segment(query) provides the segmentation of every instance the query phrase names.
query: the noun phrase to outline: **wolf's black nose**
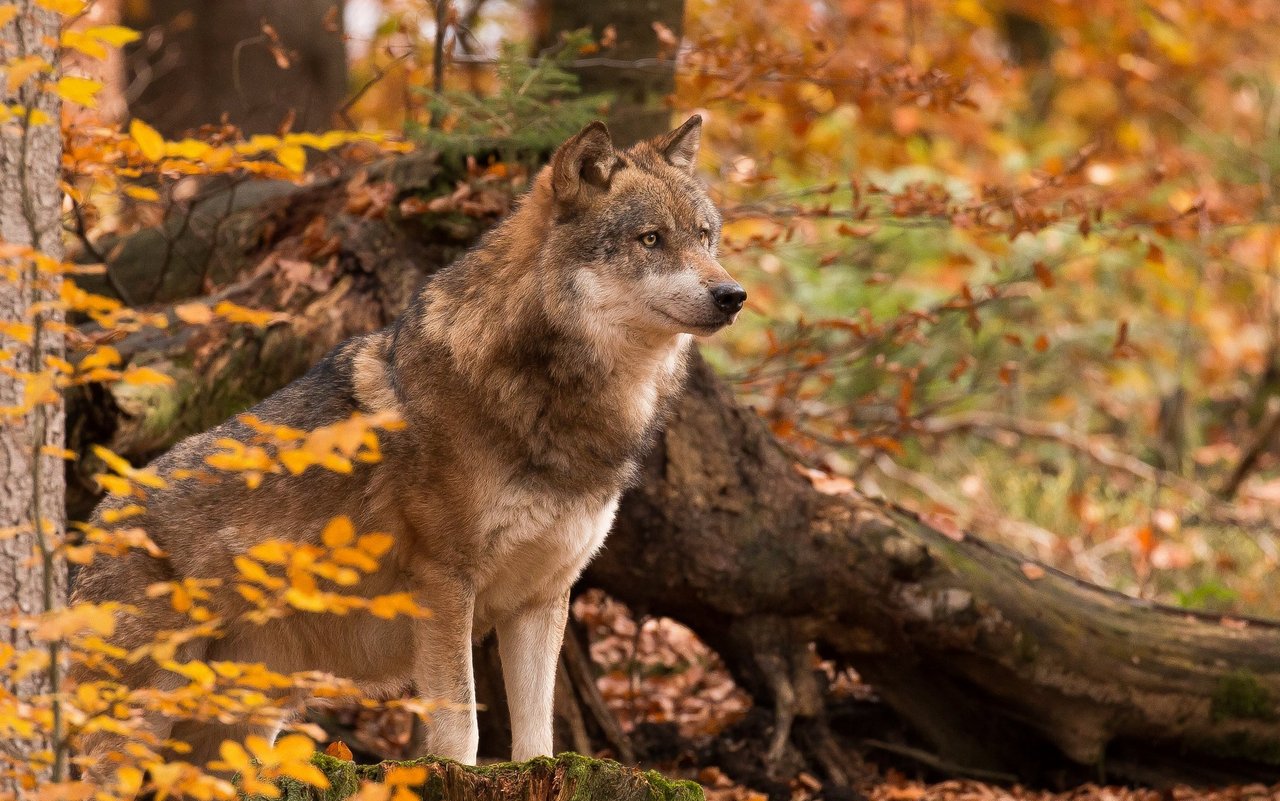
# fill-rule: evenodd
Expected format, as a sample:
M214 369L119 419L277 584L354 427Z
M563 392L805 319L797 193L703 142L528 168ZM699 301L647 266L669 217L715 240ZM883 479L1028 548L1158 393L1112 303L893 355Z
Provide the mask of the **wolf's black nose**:
M709 290L719 310L726 314L733 314L738 312L742 307L747 297L747 293L743 287L735 283L721 283L712 286Z

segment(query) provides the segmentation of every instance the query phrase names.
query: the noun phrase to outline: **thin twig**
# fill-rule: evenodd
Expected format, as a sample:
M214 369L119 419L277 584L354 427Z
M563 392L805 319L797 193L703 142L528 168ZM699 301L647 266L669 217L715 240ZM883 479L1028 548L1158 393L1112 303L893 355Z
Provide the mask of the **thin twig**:
M121 284L113 272L106 256L97 248L88 235L86 222L81 204L72 197L72 206L75 222L74 232L81 241L87 253L98 263L103 265L105 279L110 288L126 306L133 306L134 304L130 294L122 283Z
M1018 781L1018 776L997 771L981 769L949 762L931 753L920 749L873 739L862 739L862 743L867 746L908 758L948 776L960 776L985 781L1011 784Z
M1263 454L1269 450L1280 431L1280 398L1272 398L1268 402L1265 416L1254 439L1247 448L1229 477L1217 493L1222 500L1229 500L1234 498L1244 481L1253 471L1259 463Z
M353 129L357 126L349 113L353 106L369 91L378 83L382 81L397 65L413 56L415 51L410 50L399 56L395 57L391 63L385 67L376 67L376 74L356 90L350 97L338 110L337 115L349 129Z

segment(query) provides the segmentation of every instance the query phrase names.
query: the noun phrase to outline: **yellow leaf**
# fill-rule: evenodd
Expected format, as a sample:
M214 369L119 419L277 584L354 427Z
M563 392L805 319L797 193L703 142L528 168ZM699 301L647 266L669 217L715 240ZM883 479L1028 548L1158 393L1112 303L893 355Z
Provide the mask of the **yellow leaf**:
M85 30L85 34L115 47L121 47L140 38L140 34L136 31L124 26L111 24L91 27Z
M394 543L394 539L391 535L383 533L370 533L360 537L358 541L358 547L363 551L375 557L379 557L388 551Z
M425 617L429 614L414 602L410 594L406 593L395 593L373 597L368 604L368 611L380 618L389 619L401 614L413 617Z
M213 309L214 313L234 323L246 323L251 325L264 326L276 319L276 313L251 309L243 307L229 301L224 300L218 302Z
M320 562L315 564L313 571L317 576L328 579L342 586L351 586L359 582L359 573L352 569L325 562Z
M0 321L0 334L11 338L28 345L32 344L34 336L34 327L26 323L8 322Z
M41 452L43 455L66 460L73 461L80 457L75 451L69 449L61 448L49 445L41 446Z
M178 142L171 142L166 144L166 154L171 157L183 158L194 161L205 158L213 149L209 144L192 139L184 139Z
M105 462L108 467L122 475L126 475L133 470L133 466L125 458L114 453L100 445L93 445L93 455Z
M144 778L144 773L142 769L129 765L118 767L115 772L117 797L126 798L135 797L141 789Z
M151 188L132 185L125 185L122 191L127 195L135 199L154 202L160 199L158 192Z
M133 485L126 479L116 476L104 474L99 474L94 476L98 483L108 494L120 496L129 496L133 494Z
M193 660L185 663L168 662L163 665L165 669L186 677L201 687L212 688L216 683L217 676L213 670L205 663Z
M284 565L288 560L288 554L284 544L277 540L269 540L252 547L248 553L259 561L273 564Z
M279 454L279 460L289 471L292 475L297 475L303 472L310 466L316 463L316 459L311 455L305 451L298 449L293 449L284 451Z
M177 305L173 310L176 317L183 322L195 325L201 325L209 323L214 317L213 311L206 304L195 302Z
M6 87L10 93L16 92L30 77L39 72L51 69L49 62L38 56L33 55L13 60L6 65Z
M319 464L323 467L332 471L343 474L349 474L353 472L353 466L351 461L337 454L327 454L319 460Z
M279 581L270 576L262 566L262 565L252 559L242 556L238 556L234 558L234 563L240 575L249 580L258 583L269 586Z
M280 738L274 745L274 755L279 762L288 762L292 761L303 762L310 760L314 752L314 743L307 736L300 734L290 734Z
M121 379L124 383L136 385L143 384L172 385L176 382L173 378L157 370L146 367L133 367L124 372Z
M121 356L117 349L109 345L101 345L79 362L79 369L83 371L114 366L121 362Z
M249 735L244 742L246 748L263 767L273 767L279 763L279 759L275 757L271 743L264 737L257 735Z
M96 95L105 85L101 82L77 76L62 76L54 86L54 92L67 101L91 108L96 107L97 103Z
M377 569L378 562L362 551L351 548L339 548L334 550L331 558L336 564L352 566L366 573L371 573Z
M16 5L10 4L0 5L0 26L6 25L14 19L18 13L18 9Z
M236 772L256 773L250 756L240 744L234 741L226 740L220 746L219 753L225 766ZM211 767L216 766L212 762ZM216 767L223 767L221 764Z
M292 172L299 174L304 173L306 166L306 154L302 147L295 145L286 145L279 148L276 153L277 161Z
M285 600L293 607L304 611L321 612L327 611L324 597L320 594L315 592L306 592L296 587L291 587L285 593Z
M352 542L354 538L354 528L352 522L346 515L336 517L329 521L322 533L322 539L325 545L330 548L336 548L344 546Z
M20 119L25 119L30 126L40 126L49 124L52 120L48 114L42 110L37 108L30 108L15 104L9 107L9 110L12 115Z
M427 770L425 766L406 767L396 766L389 767L384 781L388 785L396 786L417 785L424 783L427 777Z
M89 57L100 60L106 59L108 55L106 48L98 41L88 36L83 32L74 30L68 30L61 33L60 44L65 48L74 49Z
M113 524L122 520L145 513L145 507L135 504L130 504L123 507L103 510L101 514L104 523Z
M328 780L322 771L316 766L303 762L287 762L281 765L279 771L282 775L293 779L316 788L326 789L330 786Z
M165 155L165 142L160 133L150 126L138 119L134 119L130 124L130 136L139 147L144 157L153 162L158 162Z
M350 801L389 801L391 794L392 788L387 785L368 781L364 781L360 788Z
M54 385L53 376L46 373L40 373L32 376L27 380L23 387L24 395L24 408L30 409L41 403L51 402L56 399L56 392Z
M82 0L36 0L36 4L61 15L69 17L81 14L85 9L86 3Z

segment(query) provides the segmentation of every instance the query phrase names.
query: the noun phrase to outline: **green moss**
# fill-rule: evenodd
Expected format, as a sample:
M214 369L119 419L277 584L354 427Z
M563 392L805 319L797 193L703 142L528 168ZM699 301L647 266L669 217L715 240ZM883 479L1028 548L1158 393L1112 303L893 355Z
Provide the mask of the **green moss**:
M1248 671L1240 670L1227 675L1220 679L1212 697L1211 711L1214 720L1237 719L1273 720L1277 718L1275 702L1270 691L1260 683L1254 675Z
M288 779L280 782L284 801L341 801L355 792L363 781L381 781L389 768L426 766L428 770L424 783L414 789L424 801L472 801L476 799L521 799L525 801L672 801L704 801L703 789L694 782L668 779L655 771L643 771L614 762L566 752L554 758L541 757L520 763L507 762L480 766L466 766L450 760L429 757L403 762L385 762L379 765L360 765L319 754L312 760L329 778L331 787L323 792Z

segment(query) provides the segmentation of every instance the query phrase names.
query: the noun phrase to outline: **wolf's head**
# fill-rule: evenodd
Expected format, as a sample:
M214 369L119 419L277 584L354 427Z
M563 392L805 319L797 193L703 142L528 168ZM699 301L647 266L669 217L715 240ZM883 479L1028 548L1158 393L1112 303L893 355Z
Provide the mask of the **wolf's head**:
M722 219L702 186L693 176L701 129L701 118L695 115L674 131L623 150L616 149L604 124L593 122L558 149L540 180L543 191L549 191L553 221L547 236L548 255L599 326L628 329L641 335L710 334L733 321L743 305L747 293L716 260Z

